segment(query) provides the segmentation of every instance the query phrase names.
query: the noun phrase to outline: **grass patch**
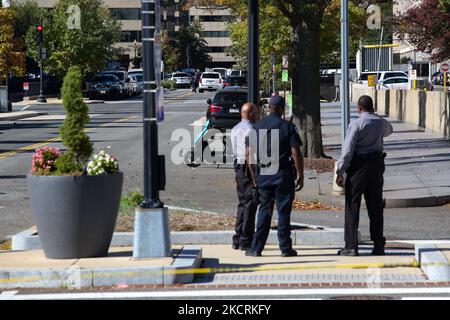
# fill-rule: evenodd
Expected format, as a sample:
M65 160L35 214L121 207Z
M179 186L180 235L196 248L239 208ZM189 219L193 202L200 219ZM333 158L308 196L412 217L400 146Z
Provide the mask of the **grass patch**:
M130 214L134 213L135 208L139 206L144 200L144 196L137 190L135 190L130 192L126 195L121 198L121 200L119 208L119 214Z

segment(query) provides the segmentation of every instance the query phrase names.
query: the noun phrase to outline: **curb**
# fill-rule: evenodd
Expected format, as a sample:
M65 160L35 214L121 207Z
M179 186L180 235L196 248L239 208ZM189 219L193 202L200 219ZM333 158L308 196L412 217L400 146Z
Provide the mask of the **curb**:
M391 199L385 198L385 208L397 208L420 207L430 207L441 206L450 201L450 195L443 196L431 196L416 198L397 198Z
M20 103L13 103L13 106L25 107L26 106L36 106L55 105L61 105L62 103L62 101L47 101L46 103L40 102L36 102L36 100L29 100L27 101L23 101ZM106 101L102 100L83 100L85 104L102 104Z
M22 119L26 118L30 118L43 115L47 115L47 113L45 112L27 111L25 111L25 113L19 115L15 114L17 115L6 116L0 115L0 121L13 121Z
M427 276L429 280L436 281L450 281L450 264L446 257L436 245L423 244L415 246L415 255L416 259L419 263L422 270Z
M186 269L194 269L199 267L202 261L202 248L194 246L185 246L178 254L171 266L146 267L96 268L83 268L77 267L53 269L8 269L0 270L0 288L79 288L109 286L124 285L167 285L191 283L194 278L194 274L185 273L179 274L171 274L170 271Z
M171 241L173 245L207 245L230 244L235 231L181 231L179 232L171 232ZM344 245L344 230L341 228L324 228L324 230L306 231L302 231L292 230L292 240L294 245L336 246ZM16 234L11 237L12 243L11 250L15 251L24 250L36 250L42 248L40 242L36 229L33 227ZM133 246L134 232L114 232L111 243L111 247ZM277 230L271 230L267 242L268 245L277 245L278 241ZM297 225L292 223L293 226Z

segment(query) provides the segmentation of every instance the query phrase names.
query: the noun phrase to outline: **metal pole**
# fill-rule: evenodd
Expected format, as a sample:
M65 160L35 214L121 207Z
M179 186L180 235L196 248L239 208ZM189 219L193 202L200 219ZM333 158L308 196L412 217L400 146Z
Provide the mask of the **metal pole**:
M379 76L381 65L382 48L383 36L384 32L384 28L382 25L381 30L380 43L378 59L377 64L377 84L378 82Z
M272 93L276 93L276 68L275 53L273 52L271 52L271 56L272 72Z
M156 0L142 0L142 31L143 37L142 41L143 51L143 80L144 84L143 97L143 104L144 154L144 200L140 207L145 208L162 208L163 204L159 198L159 180L160 170L158 154L158 146L156 104L156 94L157 84L155 74L155 69L154 48L156 19L161 18L156 16L155 12Z
M248 0L248 101L253 103L258 104L259 100L259 33L259 23L258 19L259 13L259 7L258 0Z
M40 31L39 48L40 68L40 92L38 97L37 102L46 103L47 101L44 95L43 90L43 44L43 30ZM42 19L40 22L40 26L43 26Z
M349 43L348 39L349 35L348 8L348 0L341 0L341 75L342 83L341 106L342 113L341 116L341 143L343 144L346 136L347 130L350 120L350 110L349 87Z

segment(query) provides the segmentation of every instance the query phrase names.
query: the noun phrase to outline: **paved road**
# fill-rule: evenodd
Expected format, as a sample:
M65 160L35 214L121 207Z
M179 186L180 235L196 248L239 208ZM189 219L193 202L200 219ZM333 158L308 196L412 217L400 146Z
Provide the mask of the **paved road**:
M162 200L169 205L198 209L230 214L234 213L236 200L233 171L229 168L200 167L195 169L189 168L184 165L174 165L170 160L172 149L179 141L170 141L174 129L184 128L193 133L192 123L205 115L206 99L212 96L212 93L193 94L186 90L180 90L166 94L165 121L159 124L159 141L160 153L166 155L167 175L167 188L161 195ZM138 98L127 101L118 101L89 105L91 117L89 134L96 150L106 148L119 158L121 168L125 174L124 193L137 188L142 189L142 132L141 117L142 103ZM32 147L28 150L0 159L0 240L23 229L33 225L26 192L26 175L30 170ZM450 235L450 208L424 208L394 209L386 210L386 235L392 239L448 239ZM27 109L46 111L50 116L12 122L0 122L0 154L33 145L57 136L64 112L60 105L45 106L39 105ZM343 212L302 212L293 214L293 220L304 223L337 227L343 226ZM363 211L361 222L362 233L366 238L368 234L368 224L367 215ZM52 143L53 146L62 147L60 143Z

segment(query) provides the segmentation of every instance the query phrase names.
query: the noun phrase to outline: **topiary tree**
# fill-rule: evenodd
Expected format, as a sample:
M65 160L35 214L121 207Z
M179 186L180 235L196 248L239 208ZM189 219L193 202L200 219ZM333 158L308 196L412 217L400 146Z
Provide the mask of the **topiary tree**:
M82 80L82 75L80 67L71 67L64 79L62 90L62 98L64 107L67 113L65 120L60 129L63 143L68 149L55 163L58 173L72 175L82 174L83 169L92 153L93 149L91 141L84 131L85 125L89 122L88 109L87 105L83 102L83 98L81 90Z

